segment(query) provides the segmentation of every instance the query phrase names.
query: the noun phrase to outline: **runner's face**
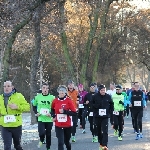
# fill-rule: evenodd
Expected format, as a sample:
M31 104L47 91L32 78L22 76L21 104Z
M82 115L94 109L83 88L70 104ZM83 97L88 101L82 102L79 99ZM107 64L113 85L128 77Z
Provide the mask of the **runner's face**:
M122 93L122 89L116 89L117 94L118 93Z
M81 91L83 91L83 87L79 87L79 91L83 92Z
M74 83L73 85L72 83L68 85L69 91L73 91L74 87Z
M42 93L43 95L47 95L49 91L49 86L47 85L43 85L42 88Z
M95 86L91 86L90 89L91 92L95 92Z
M59 98L63 98L66 94L65 92L61 91L59 91Z
M4 87L3 85L4 89L4 93L11 93L13 88L12 83L8 81L4 82Z
M106 89L104 88L100 90L100 94L102 95L105 95Z

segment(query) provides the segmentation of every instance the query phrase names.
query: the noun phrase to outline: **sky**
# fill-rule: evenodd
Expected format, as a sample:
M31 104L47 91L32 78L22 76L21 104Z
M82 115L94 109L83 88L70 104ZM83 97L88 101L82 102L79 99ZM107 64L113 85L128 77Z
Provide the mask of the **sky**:
M150 10L150 0L130 0L129 3L129 4L134 5L138 8L136 9L140 9L149 8Z

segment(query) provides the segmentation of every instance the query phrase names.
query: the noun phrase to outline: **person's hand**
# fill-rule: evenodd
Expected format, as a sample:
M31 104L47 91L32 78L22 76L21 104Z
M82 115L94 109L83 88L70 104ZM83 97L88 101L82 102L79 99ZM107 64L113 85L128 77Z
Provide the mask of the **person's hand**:
M76 104L79 104L79 101L76 101Z
M144 106L144 109L147 110L147 106Z
M36 115L37 117L40 116L40 113L37 113Z
M89 104L89 101L87 99L86 104Z
M46 115L46 116L51 117L51 114L49 113L47 114Z
M56 116L54 119L53 117L53 122L57 121L56 120Z
M130 104L129 107L132 107L132 104Z
M18 109L18 106L17 105L12 103L13 104L8 104L8 107L13 110L14 110Z
M59 109L59 112L62 113L65 111L63 109Z

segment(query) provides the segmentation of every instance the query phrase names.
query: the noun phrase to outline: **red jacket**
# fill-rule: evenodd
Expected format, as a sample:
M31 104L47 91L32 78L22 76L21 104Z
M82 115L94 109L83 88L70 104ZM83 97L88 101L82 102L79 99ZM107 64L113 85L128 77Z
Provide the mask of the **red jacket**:
M55 126L60 127L71 127L71 120L72 122L71 117L72 115L76 115L76 110L72 101L70 98L67 97L63 100L59 100L59 98L54 99L52 103L52 107L51 105L53 115L51 116L56 117ZM60 111L58 110L63 108L64 109L64 113L62 114L59 112Z

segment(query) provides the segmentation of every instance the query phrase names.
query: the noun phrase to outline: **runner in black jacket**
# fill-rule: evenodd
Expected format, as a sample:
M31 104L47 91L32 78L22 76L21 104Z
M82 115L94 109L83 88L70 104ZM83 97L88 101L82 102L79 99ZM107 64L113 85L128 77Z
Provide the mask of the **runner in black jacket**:
M93 136L92 141L93 142L98 142L97 131L97 127L95 123L95 121L93 115L93 105L92 101L93 97L96 93L95 90L96 88L94 83L93 83L91 84L90 85L90 92L85 95L84 100L84 111L88 112L88 118L90 125L90 131L91 131Z
M106 89L104 85L100 85L99 87L99 91L93 98L93 115L94 115L97 127L98 135L98 142L100 143L100 147L99 150L108 150L107 146L108 140L108 119L110 115L110 114L113 110L113 102L111 98L111 96L106 93Z

